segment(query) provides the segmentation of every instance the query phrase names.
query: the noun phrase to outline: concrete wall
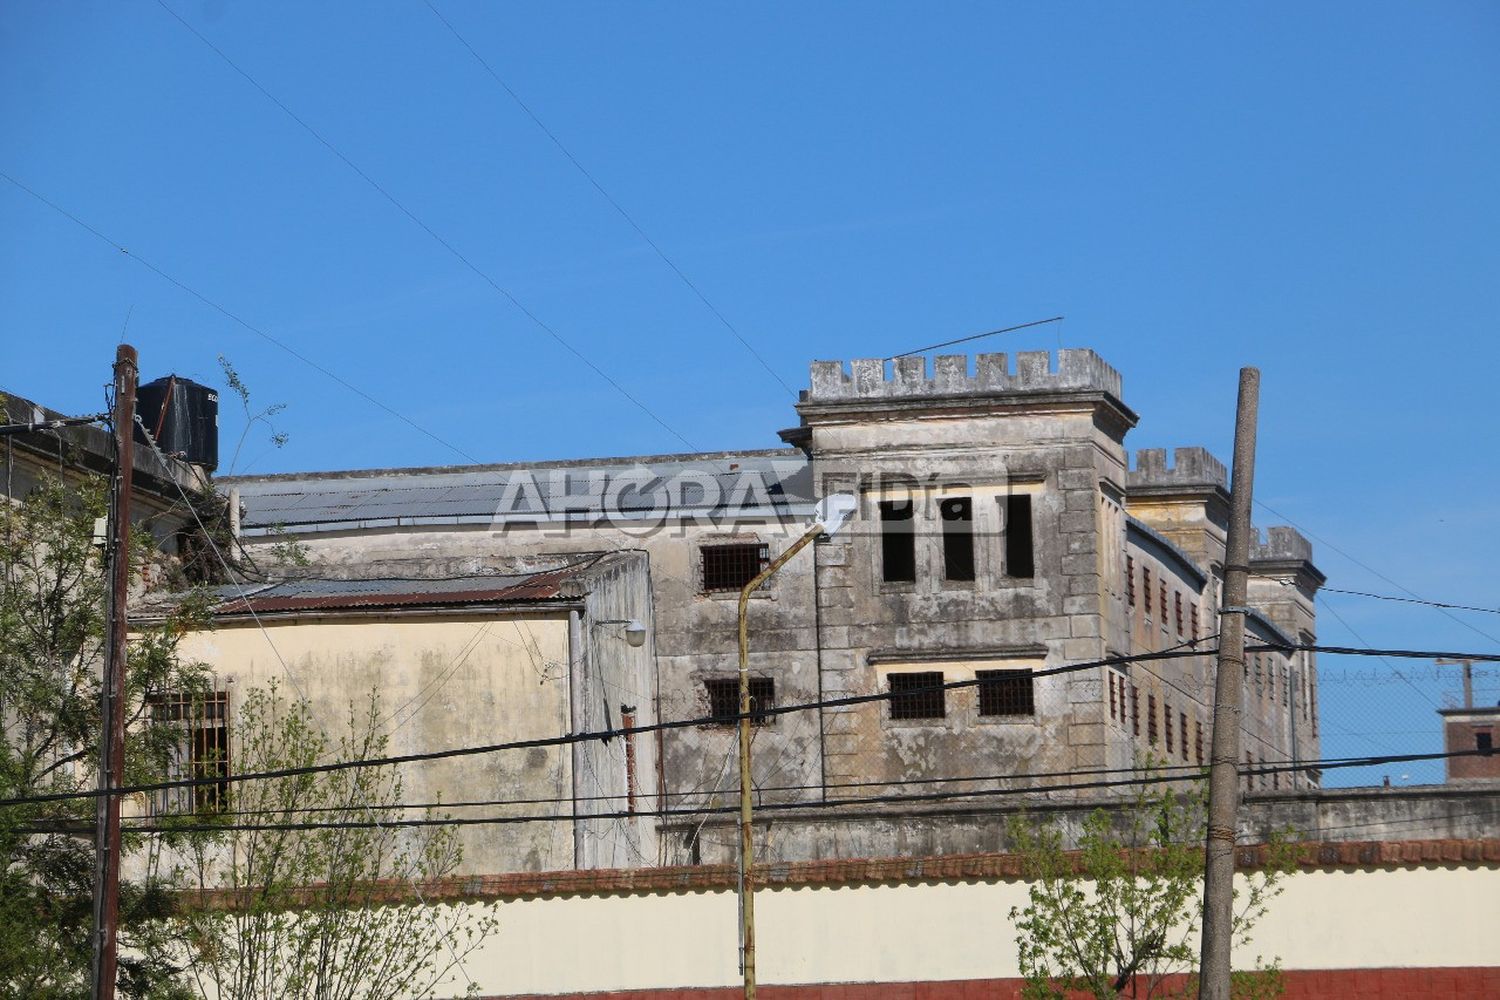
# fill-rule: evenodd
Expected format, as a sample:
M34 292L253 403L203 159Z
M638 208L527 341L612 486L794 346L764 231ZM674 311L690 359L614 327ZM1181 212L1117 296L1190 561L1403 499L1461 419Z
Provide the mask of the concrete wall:
M757 858L768 863L813 861L846 857L938 857L1013 850L1007 826L1017 816L1045 817L1056 823L1068 846L1074 846L1085 819L1098 808L1120 818L1131 800L1109 793L1107 798L1080 804L1069 794L1040 792L945 803L852 806L836 809L764 811L757 816ZM1400 788L1319 789L1245 794L1238 832L1242 841L1260 842L1272 836L1329 843L1375 840L1485 838L1500 827L1500 783L1453 788L1441 785ZM702 861L729 865L738 857L733 817L710 817L701 824ZM677 820L664 825L663 838L668 845L679 843L685 831L701 825ZM983 788L1006 787L1004 782L989 782Z
M368 616L318 619L264 617L265 634L253 622L229 624L183 639L182 655L211 664L216 684L231 693L231 726L248 689L278 683L284 696L309 698L316 718L332 733L346 732L351 702L361 714L371 693L378 692L393 755L556 735L569 730L569 649L566 613L537 615ZM574 777L570 751L564 746L467 757L401 766L406 801L563 798L563 805L510 806L513 813L568 812ZM465 871L540 870L574 865L574 846L570 822L461 828ZM497 806L471 810L449 809L455 815L501 813Z
M1015 980L1019 975L1011 908L1027 904L1027 883L1004 873L1003 859L981 855L942 869L901 868L885 862L841 862L772 874L778 884L756 894L758 979L763 984L905 984ZM1500 891L1500 843L1480 841L1376 845L1390 850L1337 852L1289 877L1249 942L1236 948L1236 964L1278 957L1296 987L1317 971L1337 973L1346 995L1387 995L1360 991L1349 972L1380 969L1473 970L1500 965L1488 916ZM537 881L488 884L479 894L499 900L500 930L464 963L482 995L505 996L722 988L738 984L735 893L729 888L678 882L678 873L661 872L628 887L607 877L595 885L559 873L547 890ZM1007 995L993 988L973 996ZM914 1000L910 990L891 994ZM716 877L733 878L726 867Z

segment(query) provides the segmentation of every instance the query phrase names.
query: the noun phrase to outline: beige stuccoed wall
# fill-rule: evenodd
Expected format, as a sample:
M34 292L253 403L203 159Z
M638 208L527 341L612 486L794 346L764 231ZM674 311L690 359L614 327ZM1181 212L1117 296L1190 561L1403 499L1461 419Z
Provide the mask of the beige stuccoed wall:
M947 884L797 888L762 891L756 898L759 980L767 984L985 979L1019 976L1010 908L1026 903L1024 883L996 881ZM483 994L566 993L673 987L733 986L738 982L735 895L724 891L512 900L499 905L500 930L466 964ZM1500 868L1434 867L1393 870L1313 871L1291 877L1239 961L1278 955L1286 969L1328 969L1487 966L1500 962L1490 919L1500 895Z
M509 617L492 614L312 619L263 617L264 632L252 622L221 625L216 631L186 636L182 656L209 663L217 682L231 692L231 728L247 689L277 682L284 696L305 695L330 732L346 731L351 701L362 711L372 690L378 690L392 755L551 736L570 731L567 614L543 613ZM570 750L561 746L473 756L402 766L406 802L569 797L572 790ZM464 872L561 869L574 865L572 824L555 822L461 828ZM567 802L557 806L527 805L526 814L570 810ZM504 813L502 808L447 811L454 815Z

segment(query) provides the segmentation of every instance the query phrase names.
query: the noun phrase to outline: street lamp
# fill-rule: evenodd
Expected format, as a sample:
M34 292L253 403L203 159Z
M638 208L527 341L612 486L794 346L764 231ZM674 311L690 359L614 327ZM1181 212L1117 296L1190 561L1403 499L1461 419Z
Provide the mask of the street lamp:
M752 817L748 654L749 650L747 616L749 597L795 555L821 535L834 535L847 521L857 509L857 498L852 494L833 494L817 502L812 523L802 536L742 588L738 603L739 696L738 747L740 782L740 841L738 883L741 961L744 985L744 1000L755 1000L754 922L752 874Z

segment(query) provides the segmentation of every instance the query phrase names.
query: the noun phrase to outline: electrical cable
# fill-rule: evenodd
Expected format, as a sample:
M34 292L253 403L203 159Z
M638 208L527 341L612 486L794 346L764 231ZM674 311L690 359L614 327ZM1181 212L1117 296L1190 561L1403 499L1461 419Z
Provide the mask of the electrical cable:
M426 751L361 760L350 760L257 772L124 786L113 790L113 794L135 794L182 787L290 777L350 769L414 763L515 750L568 745L623 736L719 724L740 719L739 714L677 720L489 744ZM979 686L981 679L971 678L894 693L888 691L752 710L749 717L757 719L824 708L868 704L918 694ZM1266 645L1247 645L1246 652L1281 652L1308 651L1339 655L1387 656L1429 659L1467 657L1477 662L1500 662L1500 653L1482 654L1309 645ZM1129 663L1212 655L1213 650L1186 650L1125 655L1031 671L1033 677L1045 677ZM27 797L0 799L0 807L98 797L102 792L87 790Z
M636 817L667 818L737 813L738 805L697 809L665 809L610 812L575 817L572 813L507 816L425 818L378 821L297 822L278 824L176 824L172 823L132 824L126 828L133 833L193 833L269 831L288 832L333 829L360 829L384 826L409 828L511 825L529 823ZM1122 780L1101 780L1016 788L966 790L900 795L876 795L857 798L763 803L756 808L760 812L821 811L855 806L949 801L959 799L983 799L1031 794L1177 783L1200 780L1208 773L1204 768L1193 774L1148 774ZM1456 751L1320 761L1237 769L1240 777L1308 771L1322 771L1387 764L1494 755L1494 750ZM61 832L57 826L47 830L31 832Z
M771 367L762 355L742 336L738 330L648 234L629 212L620 204L582 164L522 98L498 74L491 65L441 12L428 0L424 0L427 7L498 85L590 184L628 224L656 255L704 305L727 331L743 346L760 365L787 393L795 398L797 394Z
M419 217L295 112L260 83L163 0L157 0L159 6L229 66L397 209L468 269L492 288L538 328L574 356L626 399L691 450L697 450L695 446L578 349L538 315L476 265L450 242Z

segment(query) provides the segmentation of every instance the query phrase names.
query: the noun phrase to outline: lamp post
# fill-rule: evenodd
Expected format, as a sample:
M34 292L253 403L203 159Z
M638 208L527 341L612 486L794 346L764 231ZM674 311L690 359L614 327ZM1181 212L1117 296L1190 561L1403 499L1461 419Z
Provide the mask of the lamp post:
M750 701L748 664L749 646L747 613L750 596L799 552L822 534L834 535L855 511L858 502L853 494L835 494L821 500L816 506L813 521L804 534L742 588L738 603L738 683L739 705L738 732L740 839L738 880L740 956L743 976L744 1000L756 1000L753 891L752 794L750 740Z

